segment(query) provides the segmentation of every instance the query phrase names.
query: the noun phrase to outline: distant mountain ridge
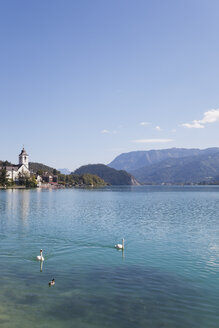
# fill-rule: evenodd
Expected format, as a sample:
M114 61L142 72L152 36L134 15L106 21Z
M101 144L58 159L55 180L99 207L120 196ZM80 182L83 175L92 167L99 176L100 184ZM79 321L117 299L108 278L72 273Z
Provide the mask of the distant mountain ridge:
M82 166L76 170L75 169L74 174L79 174L79 175L87 173L92 174L94 174L98 176L109 184L112 185L137 185L139 184L133 176L125 171L121 170L119 171L115 169L109 167L103 164L91 164L83 166Z
M59 168L58 171L62 174L68 175L72 173L71 172L68 168Z
M212 148L208 148L203 150L199 149L174 148L157 150L141 151L134 151L122 154L116 157L112 162L107 165L118 170L125 170L129 172L133 171L139 168L145 167L162 161L169 158L181 158L191 156L198 156L202 154L210 154L214 153L219 152L219 148L216 147Z
M190 149L176 148L160 150L156 150L133 152L122 154L115 158L109 165L110 167L125 168L140 182L146 184L176 184L203 183L201 182L211 183L218 180L219 174L219 148L214 147L202 150L198 149Z

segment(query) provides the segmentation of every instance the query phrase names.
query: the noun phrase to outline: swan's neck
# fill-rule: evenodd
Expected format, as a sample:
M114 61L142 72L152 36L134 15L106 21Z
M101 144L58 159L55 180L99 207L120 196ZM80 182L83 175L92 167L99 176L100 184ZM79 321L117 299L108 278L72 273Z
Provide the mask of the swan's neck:
M124 239L122 239L122 247L124 250Z

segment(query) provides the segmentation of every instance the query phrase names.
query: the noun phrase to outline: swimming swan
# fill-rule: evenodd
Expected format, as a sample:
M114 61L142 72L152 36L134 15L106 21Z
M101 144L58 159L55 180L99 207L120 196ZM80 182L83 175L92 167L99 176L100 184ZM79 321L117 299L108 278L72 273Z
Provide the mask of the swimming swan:
M51 281L48 283L49 287L56 285L55 284L55 279L53 277L52 281Z
M122 240L122 244L117 244L116 243L115 248L120 249L124 249L124 237Z
M44 256L43 258L42 252L43 252L41 248L40 253L40 254L41 255L37 256L37 260L42 261L44 261Z

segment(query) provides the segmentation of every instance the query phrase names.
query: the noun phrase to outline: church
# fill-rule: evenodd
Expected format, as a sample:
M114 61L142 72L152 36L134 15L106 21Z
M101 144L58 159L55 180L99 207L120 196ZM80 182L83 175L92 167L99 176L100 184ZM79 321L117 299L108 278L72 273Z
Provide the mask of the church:
M13 181L18 181L20 176L26 176L30 177L29 162L29 156L24 148L21 151L20 155L19 153L19 164L17 165L6 166L7 176L7 177Z

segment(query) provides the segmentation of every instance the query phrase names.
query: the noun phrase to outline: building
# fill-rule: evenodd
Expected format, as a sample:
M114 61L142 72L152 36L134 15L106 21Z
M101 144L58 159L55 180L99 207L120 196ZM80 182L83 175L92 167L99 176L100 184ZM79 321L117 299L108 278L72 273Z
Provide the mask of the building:
M15 182L19 180L19 177L24 176L30 177L29 162L29 156L24 148L21 151L20 155L19 153L19 164L17 165L6 166L7 176L10 179Z
M57 184L58 182L58 176L56 175L50 174L46 172L46 173L43 174L42 178L43 182L51 184Z

